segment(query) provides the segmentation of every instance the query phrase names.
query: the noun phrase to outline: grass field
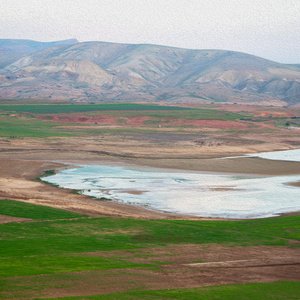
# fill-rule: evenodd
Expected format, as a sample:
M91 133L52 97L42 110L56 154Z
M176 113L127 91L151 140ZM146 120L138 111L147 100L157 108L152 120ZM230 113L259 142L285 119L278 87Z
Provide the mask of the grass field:
M185 126L185 121L192 120L220 120L235 121L245 116L240 114L212 109L191 109L182 107L130 104L112 104L90 105L49 105L0 105L0 110L2 113L0 116L0 137L4 137L12 139L27 138L66 137L87 136L96 136L106 134L111 134L145 132L154 132L161 123L166 130L172 126L178 132L194 126ZM112 117L115 121L102 122L93 121L89 124L83 124L79 119L83 117L91 118ZM130 125L131 118L148 118L135 125ZM55 122L48 118L49 114L59 114ZM101 125L119 125L119 128L106 128ZM47 114L42 120L37 118L43 114ZM70 120L66 121L60 120L66 118L66 114ZM81 128L76 128L80 124L85 126ZM171 121L180 123L171 125ZM68 125L67 129L63 126ZM94 127L96 123L98 128ZM127 123L129 119L129 126ZM164 132L164 129L160 131Z
M169 244L225 244L229 246L240 245L246 246L253 245L289 245L288 239L300 239L300 217L294 216L282 218L242 221L196 221L146 220L103 218L82 218L82 215L41 206L7 200L0 200L0 214L18 217L26 217L38 220L48 220L22 223L1 224L1 257L5 259L14 257L14 264L28 256L40 256L40 261L45 262L45 257L55 255L51 258L52 264L60 262L60 257L68 254L98 251L106 251L126 249L148 248L154 246L165 246ZM23 271L19 269L20 275L13 271L13 276L21 275ZM54 220L58 218L64 218L67 220ZM40 270L43 275L47 270ZM76 217L81 217L81 219L72 219ZM36 257L35 264L39 261Z
M207 244L211 243L218 244L250 246L248 245L289 245L288 239L299 239L299 216L274 219L229 222L217 221L200 221L144 220L103 218L49 221L45 222L34 222L2 224L0 234L2 246L1 257L19 257L31 255L47 255L99 251L145 248L155 246L164 246L170 244Z
M143 128L143 126L150 127L157 127L160 123L167 127L174 127L178 131L183 130L185 120L194 120L198 119L209 120L228 120L233 121L245 117L243 115L231 112L222 111L215 109L194 109L182 107L132 104L70 105L63 104L57 105L41 104L43 105L0 105L0 109L3 113L0 116L0 137L15 138L24 138L28 137L37 138L54 137L87 136L91 136L108 133L115 134L126 132L152 132L150 128ZM97 121L85 125L86 128L79 129L73 126L81 123L78 113L80 113L80 117L112 117L116 119L116 125L121 125L126 127L117 129L101 128L101 126L107 123L99 123L99 129L89 128L91 124L93 127ZM149 118L140 124L133 126L126 126L128 119L144 117ZM56 123L46 117L43 121L35 118L43 114L60 114ZM66 113L72 120L67 122L69 129L61 127L67 123L60 122L60 118L65 118ZM170 120L182 120L183 123L178 125L169 125Z
M0 137L16 138L33 137L43 138L48 137L56 136L63 137L68 137L73 135L71 134L57 131L54 127L61 125L57 123L41 121L33 119L21 119L14 117L0 116Z
M100 109L92 111L93 110L85 112L85 115L90 116L99 116L99 112L103 115L107 115L123 117L135 117L146 116L155 118L160 119L164 118L177 119L207 119L230 120L234 120L245 117L245 115L237 113L207 108L192 108L164 106L157 106L156 109L147 109L148 106L141 105L135 109L129 109L123 110L119 109L105 110Z
M203 221L143 220L115 218L89 218L82 215L47 207L9 200L0 200L0 214L17 217L24 217L34 219L30 222L9 223L0 225L1 254L0 265L0 284L4 299L9 295L9 299L23 295L26 288L31 294L40 289L46 288L47 283L38 281L34 280L35 276L54 276L51 280L59 280L60 276L78 277L79 272L89 272L103 270L117 270L121 269L129 271L136 268L148 270L157 268L162 264L168 264L165 256L159 256L154 261L148 253L139 253L134 256L147 261L141 262L136 262L129 258L119 256L118 251L135 251L139 249L151 249L155 247L168 247L172 245L202 244L203 246L220 244L229 247L259 245L271 245L276 246L291 245L289 240L300 239L300 216L269 219L240 221ZM249 289L243 286L231 287L217 287L205 289L141 292L111 295L107 298L95 295L96 299L116 299L120 296L124 299L188 299L189 295L194 294L198 297L215 292L225 299L235 291L243 290L249 297L243 299L254 299L258 291L257 287L249 285ZM263 299L278 299L273 297L287 294L293 298L295 292L294 283L279 283L273 285L273 290ZM278 294L279 287L287 286ZM294 289L289 292L290 287Z
M64 219L68 219L82 217L86 217L86 216L59 209L51 208L52 207L38 206L33 204L20 202L16 201L3 199L4 200L0 200L0 214L10 216L16 217L27 218L37 220L47 220Z
M0 111L6 112L40 114L63 114L82 113L83 115L96 116L100 113L104 115L110 115L124 117L128 117L147 116L157 118L168 118L177 119L181 118L186 119L209 119L232 120L242 118L247 116L241 114L214 109L202 108L194 109L196 108L191 108L175 106L166 106L134 104L124 104L102 104L94 105L96 104L82 105L67 105L63 104L59 105L48 104L38 105L0 105Z
M78 299L83 299L116 300L122 299L127 300L138 300L143 299L147 300L172 299L184 300L191 299L230 300L245 300L262 299L266 300L279 299L290 299L288 300L299 299L300 291L300 286L298 282L274 282L272 283L253 283L241 285L231 285L219 286L200 288L169 290L145 291L121 293L91 296L81 297L72 297L56 298L61 300Z
M56 104L45 104L41 105L37 104L23 105L0 105L0 110L4 111L17 112L25 112L39 114L47 114L70 113L80 112L99 111L166 111L187 110L191 110L189 108L174 106L145 105L130 103L126 103L124 104L82 104L78 105L64 104L54 105Z

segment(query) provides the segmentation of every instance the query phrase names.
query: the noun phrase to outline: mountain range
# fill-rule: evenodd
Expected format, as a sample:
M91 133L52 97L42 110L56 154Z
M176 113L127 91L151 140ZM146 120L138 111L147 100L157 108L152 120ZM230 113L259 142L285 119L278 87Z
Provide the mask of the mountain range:
M279 63L244 53L224 50L194 50L155 45L137 44L125 44L102 42L79 42L74 39L62 41L45 43L26 40L0 40L0 97L8 99L21 98L59 100L67 100L75 102L122 101L144 101L153 102L157 101L174 102L200 102L204 103L218 102L288 106L300 105L300 65L292 65Z

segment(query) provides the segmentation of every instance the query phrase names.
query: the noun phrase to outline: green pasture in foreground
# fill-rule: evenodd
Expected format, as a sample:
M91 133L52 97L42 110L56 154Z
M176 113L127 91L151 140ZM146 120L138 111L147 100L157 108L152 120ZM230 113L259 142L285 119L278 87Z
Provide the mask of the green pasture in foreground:
M287 299L291 300L293 299L298 300L300 295L300 286L299 282L284 281L286 282L258 283L252 283L237 285L228 285L208 287L198 288L162 290L137 291L133 292L127 292L101 295L78 297L73 297L55 298L60 300L83 299L114 300L138 300L142 299L147 300L175 299L182 300L192 299L229 300L262 300Z
M0 199L0 214L10 216L16 217L27 218L37 220L66 219L82 217L87 217L83 215L63 210L49 207L45 206L38 205L10 200L5 200Z
M28 255L52 255L57 254L126 249L148 248L154 246L162 246L170 244L183 244L187 243L202 244L214 243L232 245L289 245L288 239L299 239L300 215L281 218L239 221L206 221L162 220L142 220L118 218L96 218L44 221L4 224L0 225L1 250L1 257L18 257Z
M26 276L30 275L51 274L73 272L116 269L138 267L150 267L158 265L156 264L145 264L135 263L114 257L113 259L99 256L99 255L72 254L70 255L54 255L36 256L22 257L17 259L15 258L12 262L10 258L0 260L0 266L1 273L0 277Z
M55 284L59 286L61 278L69 282L73 282L70 278L81 280L85 273L80 273L85 271L108 270L115 269L119 275L127 269L129 273L136 267L145 269L150 268L158 271L159 265L169 263L164 259L148 257L148 251L142 252L138 250L142 248L151 250L152 247L163 246L171 246L175 244L202 244L206 247L210 245L221 244L229 247L255 245L292 245L289 240L300 239L300 216L295 216L267 219L239 221L195 221L173 220L142 220L118 218L86 218L82 215L56 209L10 200L0 200L0 214L35 219L29 222L9 223L0 225L0 290L4 294L0 298L24 297L26 295L37 295L48 287L48 279L50 285ZM84 299L190 299L195 297L209 299L262 299L259 295L263 295L263 299L275 299L280 296L286 299L294 299L299 291L294 282L287 283L259 284L190 289L130 292L86 297ZM129 256L119 256L118 251L113 250L122 250L133 253L134 257L144 258L144 263L133 262ZM235 294L239 296L243 294L245 298L234 298ZM83 299L82 297L73 297L65 299Z
M187 243L202 244L214 243L232 245L289 245L288 239L299 239L299 216L292 216L278 219L242 221L191 221L157 220L147 220L104 218L48 221L2 224L0 235L2 245L1 250L1 257L18 257L26 255L51 255L56 254L127 249L147 248L153 246L162 246L170 244L183 244Z
M126 266L137 266L129 262L115 259L113 263L102 257L84 256L86 252L147 248L158 246L167 246L173 244L221 244L230 246L241 245L289 245L289 239L299 239L299 216L270 219L239 221L207 221L143 220L116 218L89 218L58 220L49 220L53 211L49 208L44 208L50 212L44 215L45 221L37 221L17 223L0 224L0 237L1 241L0 256L0 273L4 276L15 276L59 273L80 270L84 271L98 269L120 268ZM10 204L9 215L21 216L20 207L24 205L24 211L29 208L27 203L14 206ZM8 209L1 207L0 214L7 214ZM27 216L32 216L32 210ZM21 215L26 218L26 213ZM37 208L42 212L43 208ZM74 268L73 264L79 266Z

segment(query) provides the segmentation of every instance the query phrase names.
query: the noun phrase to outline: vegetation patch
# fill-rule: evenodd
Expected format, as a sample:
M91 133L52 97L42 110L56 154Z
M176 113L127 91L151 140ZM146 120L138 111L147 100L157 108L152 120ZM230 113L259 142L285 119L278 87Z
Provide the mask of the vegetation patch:
M289 245L289 239L299 239L299 220L300 216L291 216L282 218L262 220L240 221L185 221L163 220L148 220L101 218L91 219L61 220L57 221L1 224L0 229L1 247L2 257L16 257L32 255L48 255L68 253L73 253L144 248L174 244L202 244L249 245Z
M75 213L45 206L11 200L4 200L0 199L0 214L3 215L11 216L15 217L28 218L36 220L47 220L64 219L68 219L82 217L87 217L84 215Z
M15 297L28 298L35 298L39 295L47 297L47 289L66 288L66 284L74 288L74 282L85 280L91 280L96 276L104 276L103 272L114 271L108 274L117 280L118 276L141 276L139 272L162 272L159 266L169 264L163 259L153 260L145 257L151 255L153 247L161 246L172 247L176 244L180 245L191 244L239 246L262 245L290 245L290 239L294 241L300 237L299 222L300 216L294 216L270 219L238 221L195 221L173 220L144 220L117 218L87 218L71 219L80 215L36 205L8 200L0 200L0 213L14 216L31 218L37 221L0 224L0 238L1 242L0 255L0 283L3 291L4 299L11 299ZM103 295L91 296L90 299L195 299L215 299L211 297L218 294L220 299L232 299L233 292L239 295L246 295L250 299L273 299L277 295L294 300L295 283L285 283L267 287L261 291L265 285L233 286L192 289L149 291L144 291L143 285L135 286L133 281L132 289L143 291ZM131 251L144 248L148 250L138 258L133 255L123 255L117 250ZM99 273L92 273L100 270L104 270ZM64 218L64 220L54 220L58 218ZM73 297L69 299L84 299ZM125 291L129 289L124 286Z
M299 299L300 291L300 287L299 282L287 281L282 282L262 283L251 283L240 285L228 285L208 287L184 289L174 289L141 291L118 293L101 295L80 297L73 297L55 298L58 299L62 299L66 300L73 299L81 299L118 300L120 299L129 300L152 299L150 300L158 299L156 300L167 299L169 300L174 299L181 300L190 299L202 299L243 300L253 300L262 299L266 300L283 299Z
M69 133L61 132L56 130L55 126L61 126L61 124L52 122L41 121L34 119L21 119L16 117L12 117L0 116L0 137L6 137L16 139L16 138L33 137L43 138L48 137L58 136L62 137L66 137L75 136Z
M43 177L46 177L51 176L56 174L56 171L53 169L49 169L51 170L45 170L43 174L40 177L36 177L35 180L40 182L43 181L43 182L51 185L59 187L57 185L51 184L47 182L42 180Z
M53 104L35 105L1 105L0 110L5 111L21 112L25 112L39 114L44 114L71 113L78 112L101 111L129 111L127 110L139 111L162 110L160 111L183 110L190 110L190 108L174 106L145 105L140 104L128 103L122 104L77 104L79 105L71 104L63 104L57 105Z
M47 255L23 257L11 259L0 259L0 263L1 277L25 276L45 274L50 274L85 271L117 269L121 268L144 267L156 266L158 264L142 264L129 262L115 257L111 258L102 257L98 255L74 254L63 254L61 255Z

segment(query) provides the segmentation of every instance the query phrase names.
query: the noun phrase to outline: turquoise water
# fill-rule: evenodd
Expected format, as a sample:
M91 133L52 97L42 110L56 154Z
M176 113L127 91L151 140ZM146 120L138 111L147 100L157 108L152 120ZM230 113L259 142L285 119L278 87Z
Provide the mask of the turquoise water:
M125 203L144 205L161 211L207 217L236 218L255 218L276 216L280 213L300 210L300 188L289 186L284 183L300 181L300 175L294 176L266 176L232 175L209 174L198 172L172 171L163 169L128 167L124 166L96 165L75 165L80 167L65 170L55 175L44 178L45 181L56 184L62 187L81 190L82 194L99 198L103 197ZM265 158L300 161L300 150L293 150L259 154L255 155Z

